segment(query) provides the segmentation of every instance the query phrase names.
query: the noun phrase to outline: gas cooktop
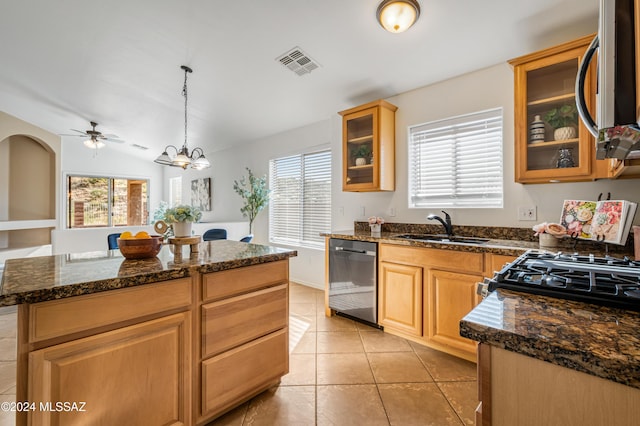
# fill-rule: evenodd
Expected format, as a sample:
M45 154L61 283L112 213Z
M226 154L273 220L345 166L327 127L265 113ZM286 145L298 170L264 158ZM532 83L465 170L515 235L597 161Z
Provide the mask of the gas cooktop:
M496 273L492 279L485 279L489 292L499 288L504 288L536 294L640 311L640 262L628 258L600 257L589 255L568 254L560 252L555 254L528 251Z

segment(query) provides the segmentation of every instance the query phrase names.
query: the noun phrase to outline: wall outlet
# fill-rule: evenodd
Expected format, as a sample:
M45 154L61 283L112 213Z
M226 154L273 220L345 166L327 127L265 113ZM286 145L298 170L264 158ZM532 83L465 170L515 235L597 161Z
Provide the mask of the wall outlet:
M536 208L537 207L534 206L530 207L519 207L518 210L518 220L525 221L533 221L537 220Z
M396 209L394 207L390 207L388 211L388 215L391 217L395 217L396 215Z
M360 216L363 217L365 216L365 208L364 206L360 206Z

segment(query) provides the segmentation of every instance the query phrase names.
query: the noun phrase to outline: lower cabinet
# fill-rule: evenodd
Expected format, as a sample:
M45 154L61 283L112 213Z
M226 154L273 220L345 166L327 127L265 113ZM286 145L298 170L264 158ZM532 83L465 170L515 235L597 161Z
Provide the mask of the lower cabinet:
M199 326L201 330L201 337L198 347L199 378L197 419L196 424L206 424L216 417L231 409L278 382L282 376L288 373L289 364L288 337L288 260L268 263L204 274L202 280Z
M459 336L459 321L478 304L481 299L476 294L477 283L483 280L485 268L485 253L478 253L404 246L384 243L379 246L380 257L379 268L379 323L386 331L468 360L476 361L476 342Z
M471 340L461 337L459 333L459 321L479 303L479 297L476 293L477 283L482 280L482 276L430 269L427 284L427 289L424 302L429 316L425 316L425 327L428 334L428 338L431 342L447 346L475 354L477 343Z
M191 312L183 312L172 315L34 351L29 353L28 362L29 368L28 401L38 404L37 408L28 412L29 424L37 425L52 424L107 424L134 425L189 424L191 420L191 403L189 390L191 383L191 362L189 347L191 339Z
M397 329L416 336L422 336L422 309L423 271L421 267L384 262L380 262L380 270L379 319L380 325Z

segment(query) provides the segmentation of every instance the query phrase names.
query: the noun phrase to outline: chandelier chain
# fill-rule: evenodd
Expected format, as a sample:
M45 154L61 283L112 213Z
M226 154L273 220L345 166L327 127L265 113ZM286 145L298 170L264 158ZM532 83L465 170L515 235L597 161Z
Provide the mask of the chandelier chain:
M186 149L187 145L187 107L188 103L187 84L187 76L188 72L185 68L185 75L182 93L184 97L185 106L184 125L185 132L184 137L184 146Z

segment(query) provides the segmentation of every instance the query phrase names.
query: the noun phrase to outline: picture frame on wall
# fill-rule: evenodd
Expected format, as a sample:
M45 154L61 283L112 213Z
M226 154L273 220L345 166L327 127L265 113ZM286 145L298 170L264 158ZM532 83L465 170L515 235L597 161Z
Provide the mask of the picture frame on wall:
M203 211L211 211L211 178L200 178L191 181L191 205L196 207Z

